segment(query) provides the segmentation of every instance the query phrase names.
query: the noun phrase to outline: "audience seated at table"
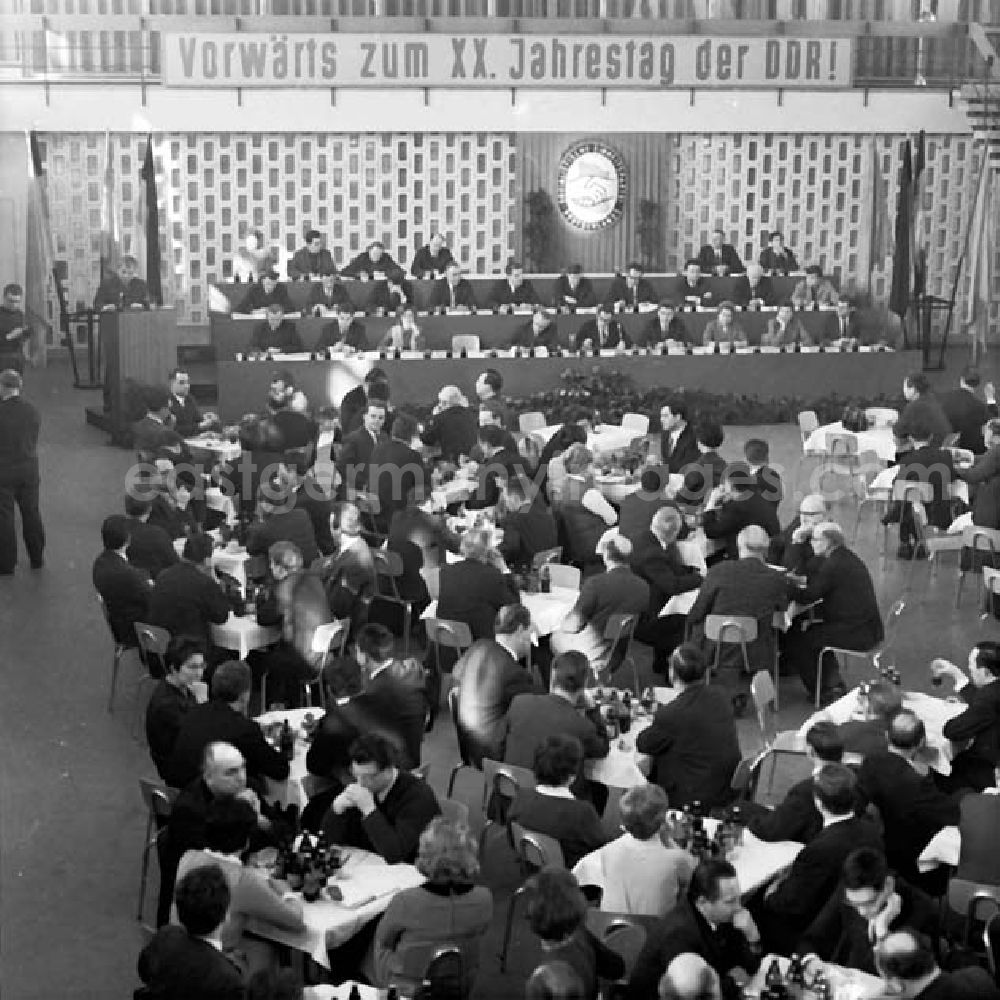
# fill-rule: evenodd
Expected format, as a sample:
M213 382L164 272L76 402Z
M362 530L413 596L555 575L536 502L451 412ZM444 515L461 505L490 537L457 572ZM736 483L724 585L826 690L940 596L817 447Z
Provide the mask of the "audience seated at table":
M686 642L671 654L669 666L670 683L680 692L673 701L657 708L652 724L636 736L636 750L653 758L649 779L664 789L672 806L677 809L698 801L707 809L727 804L732 798L731 779L740 761L740 749L730 697L722 688L706 685L707 662L699 648Z
M703 418L695 426L694 434L698 453L697 458L690 461L683 467L683 482L675 494L676 501L685 510L700 508L707 500L710 495L721 483L727 462L717 453L724 440L724 432L721 425L711 419Z
M152 583L148 572L137 568L128 561L127 554L131 541L129 520L121 515L112 515L104 519L101 530L103 550L95 559L92 571L92 582L103 601L114 641L128 648L134 648L138 642L134 628L135 622L147 622Z
M553 509L557 519L558 536L563 548L564 559L586 571L599 568L602 560L597 552L598 542L608 528L617 522L617 513L596 487L592 453L584 444L574 443L559 457L565 475L560 484L558 477L553 479L553 461L549 465L549 486ZM559 482L558 495L551 491Z
M124 504L129 540L126 552L129 563L138 569L146 572L155 581L164 570L178 563L178 556L169 536L160 526L148 524L152 508L152 500L145 495L141 496L129 492L124 499Z
M696 258L691 258L686 261L683 273L675 279L671 290L670 299L680 303L688 303L693 302L700 306L712 307L714 294L711 281L702 274L700 263Z
M530 570L534 558L538 553L553 549L557 546L557 528L555 520L541 490L523 475L513 475L508 477L501 493L500 514L496 526L504 533L498 549L509 567L517 573Z
M574 341L575 350L583 352L592 352L615 349L624 350L631 345L630 339L622 324L614 316L614 305L609 302L603 302L598 306L595 318L586 320L578 329Z
M523 265L517 261L510 261L505 268L505 278L495 281L491 287L488 298L489 305L494 308L508 308L519 306L539 304L540 300L530 280L525 279Z
M233 313L241 315L257 313L265 310L269 310L271 306L280 306L282 314L287 314L295 311L290 299L286 285L280 282L280 277L277 271L272 268L261 273L259 280L251 285L246 295L238 305L233 307Z
M456 463L461 456L468 456L476 443L478 435L478 413L470 407L466 398L456 386L445 386L439 391L437 403L421 436L422 443L430 447L438 447L443 460Z
M186 537L203 530L192 501L197 484L197 480L193 472L188 469L171 469L160 477L159 486L153 499L148 523L162 527L172 540Z
M368 312L378 315L395 315L400 319L404 308L409 307L411 325L415 312L413 305L413 291L411 285L400 272L389 275L384 279L376 282L368 304Z
M395 313L397 322L391 326L377 346L378 351L424 351L425 343L422 332L416 321L416 308L408 302L397 306L391 310ZM389 305L382 307L389 311Z
M903 698L901 690L887 680L874 680L859 688L858 708L848 721L838 724L837 729L844 746L844 754L860 760L871 754L885 751L888 747L887 727L891 718L902 706ZM827 712L821 712L813 719L820 719L826 716Z
M416 486L430 482L419 447L418 424L410 414L400 413L394 421L389 439L380 436L372 451L368 467L368 488L378 499L378 511L376 523L382 531L387 531L394 514L406 507L406 499Z
M251 525L247 533L246 548L249 555L265 556L276 542L285 541L293 543L301 554L305 565L310 567L320 555L311 517L304 509L290 504L288 497L288 484L278 476L262 481L258 490L257 504L260 520Z
M304 393L297 391L292 394L286 405L274 409L270 416L270 421L274 426L278 440L276 444L290 458L286 453L298 451L303 452L311 447L314 456L319 430L317 423L310 415L308 400ZM303 455L298 460L303 463L307 456Z
M959 434L958 447L971 451L977 456L982 455L986 449L982 430L989 420L998 416L998 412L995 389L992 382L987 382L983 387L984 401L976 397L976 391L981 385L981 376L977 369L968 366L960 375L959 387L940 394L939 401L953 431Z
M136 992L136 996L161 997L199 997L205 1000L244 1000L245 989L242 969L215 944L229 911L231 896L227 880L218 864L192 869L177 885L176 896L178 926L161 927L139 954L138 974L145 986Z
M626 790L619 803L623 833L617 838L580 859L572 870L581 886L596 885L602 890L600 908L607 912L660 917L666 916L684 896L695 868L694 857L674 844L665 825L668 802L665 792L658 785L644 784Z
M286 311L280 302L273 302L266 306L266 317L255 325L252 334L250 349L257 352L271 351L282 353L296 353L305 351L305 347L300 338L296 323L293 319L286 317Z
M735 307L731 301L726 300L719 303L716 317L708 322L703 333L703 346L724 345L734 349L748 344L748 338L745 328L735 318Z
M725 242L726 235L724 229L715 229L712 233L708 244L702 245L698 255L698 260L703 272L723 276L731 274L742 274L745 269L739 254L733 245Z
M629 565L633 544L614 527L605 532L597 544L596 551L604 566L604 572L591 575L584 580L577 601L550 640L553 652L557 654L571 650L582 652L588 659L595 676L600 676L608 669L615 642L604 635L610 618L617 615L645 615L650 607L650 585L633 571Z
M472 284L462 276L462 267L458 262L452 261L447 266L445 276L435 282L428 305L430 310L439 310L460 308L474 311L476 309L475 294Z
M689 464L699 460L701 453L698 448L689 404L683 398L675 397L660 409L660 457L661 463L670 475L682 473Z
M191 392L190 375L185 369L175 368L168 375L169 402L170 414L173 429L184 438L193 436L217 423L218 417L213 413L202 413Z
M1000 1000L1000 991L986 970L975 965L947 972L940 970L932 943L923 935L908 928L891 934L878 944L875 950L875 965L889 995L922 1000Z
M508 820L521 824L528 830L550 836L559 842L566 866L571 868L584 856L608 841L593 803L575 798L571 787L578 782L583 762L583 748L579 739L572 735L556 734L548 736L536 746L532 768L536 783L534 788L519 788L508 812Z
M692 340L674 301L666 299L659 302L656 312L644 326L640 335L635 341L635 346L639 347L652 348L669 343L690 344Z
M333 554L334 546L330 525L331 517L334 512L334 502L332 496L319 480L314 467L304 470L293 464L284 466L283 477L287 494L287 502L291 509L297 509L305 511L311 521L319 555L326 556Z
M751 525L760 526L771 538L781 530L777 515L777 503L773 501L773 488L752 475L750 468L745 463L739 462L726 466L720 486L709 499L708 505L701 516L703 532L707 538L716 540L723 545L722 551L709 561L715 561L719 558L738 558L737 537L742 530Z
M787 609L788 599L786 575L766 564L769 542L768 534L758 525L750 525L740 531L737 541L739 558L722 561L710 568L699 590L694 604L688 613L688 640L700 644L709 662L715 662L718 655L718 665L723 668L734 668L751 673L758 668L768 670L774 664L777 651L777 639L773 623L774 615ZM745 644L748 663L744 664L743 649L732 631L722 636L719 651L716 642L705 636L705 620L710 615L753 618L757 624L757 637Z
M934 778L924 762L926 735L924 724L910 709L900 709L888 720L888 750L867 754L858 772L860 791L864 799L876 807L884 829L885 851L891 869L909 882L929 890L936 887L940 880L937 872L925 879L918 870L917 859L934 835L943 827L958 824L960 809L954 800L939 789Z
M355 278L363 280L378 280L392 274L400 275L404 270L396 263L380 241L372 241L367 246L365 250L358 254L342 269L341 273L344 277Z
M798 264L792 251L785 246L782 232L772 231L769 235L768 246L761 251L758 260L760 265L766 273L770 275L781 274L785 275L798 270Z
M899 546L897 554L902 560L925 554L923 548L918 546L919 536L915 519L919 517L933 527L946 531L953 519L949 490L954 474L952 452L931 444L932 430L923 419L914 419L910 424L910 437L913 447L899 458L896 481L928 483L933 489L933 499L928 503L920 503L921 515L915 508L916 504L904 499L900 504L899 517ZM892 519L894 511L887 516Z
M801 620L786 632L782 653L787 668L798 673L811 697L815 695L819 654L825 646L863 651L872 649L883 639L884 629L873 582L865 563L845 545L843 529L835 522L826 521L812 528L812 545L815 557L807 568L807 580L804 588L793 591L793 599L803 606L822 600L822 619L818 621ZM828 651L823 659L821 700L831 700L846 692L835 655Z
M677 956L687 953L700 956L721 978L724 997L728 1000L742 996L740 987L748 982L760 963L763 953L760 933L750 914L744 907L736 871L728 861L713 859L699 863L692 875L686 896L665 917L649 926L646 941L633 968L627 994L633 1000L642 1000L654 996L660 977Z
M735 304L742 307L755 309L772 307L777 303L772 279L764 274L764 270L759 263L749 263L746 268L746 274L738 277L731 291L731 297Z
M565 962L576 974L582 988L576 995L582 1000L597 1000L599 979L618 980L625 974L625 965L621 956L597 939L586 926L587 901L570 871L547 866L529 880L528 924L533 933L540 939L547 963Z
M407 499L406 507L393 513L388 536L388 548L401 556L403 563L403 576L397 579L397 585L403 599L423 599L426 595L426 586L419 572L420 568L437 569L444 560L444 552L458 553L461 540L459 535L449 529L440 513L436 513L432 491L426 486L415 486Z
M519 694L537 692L535 681L526 666L521 663L531 650L531 617L527 608L519 604L510 604L500 609L496 617L493 638L480 638L460 657L453 669L452 676L458 687L457 723L474 764L480 766L483 757L497 760L503 757L508 711L513 700Z
M837 726L830 721L822 720L811 726L806 733L806 755L813 763L813 774L791 786L782 802L770 811L761 806L753 807L746 826L758 839L769 842L784 841L797 841L805 844L811 842L823 828L823 818L814 801L814 779L826 764L841 764L844 754L844 745Z
M386 738L367 732L358 737L349 748L351 783L344 786L338 782L333 789L313 798L303 815L303 825L308 829L321 829L331 843L364 849L380 855L391 864L402 862L412 863L417 856L420 834L440 811L436 797L426 781L399 767L395 748Z
M649 530L651 522L658 511L667 506L677 507L666 495L666 473L662 467L649 466L643 468L639 478L639 488L626 494L618 503L618 526L620 533L634 543L638 537Z
M903 383L903 393L907 403L893 427L897 448L897 459L907 448L914 424L930 432L930 443L939 446L952 431L951 423L945 413L925 374L919 372L907 376Z
M445 274L448 266L454 263L454 257L447 245L446 235L440 232L436 232L431 235L428 243L417 251L411 263L410 272L413 277L420 279L431 279Z
M523 459L518 451L507 446L505 439L508 435L500 427L493 425L479 427L477 442L482 459L476 471L476 482L474 491L465 504L467 510L481 510L488 507L495 507L500 498L504 485L508 480L525 474Z
M334 318L323 326L321 334L316 346L318 350L331 349L337 351L362 352L368 349L366 328L362 322L355 318L353 305L349 302L339 302Z
M592 283L588 277L583 274L582 264L573 263L564 272L560 274L555 283L554 306L559 309L573 311L584 308L592 308L598 304Z
M1000 420L990 419L985 426L985 442L987 450L976 458L971 467L956 467L955 476L971 485L972 491L971 500L973 525L994 529L1000 528ZM971 568L973 560L963 552L962 569ZM991 558L977 554L977 559L981 562L985 559L988 565Z
M151 759L161 779L169 783L171 776L170 764L183 719L205 697L202 679L205 666L205 648L199 640L187 636L180 635L171 637L163 658L166 673L153 690L145 711L145 733Z
M501 555L492 546L491 530L472 528L463 535L460 545L461 561L441 566L437 618L460 621L469 626L473 639L492 638L495 619L500 608L519 601L517 585Z
M643 269L641 264L633 262L627 265L625 274L616 274L612 282L608 293L605 298L617 308L633 308L643 305L651 304L657 302L657 296L651 284L643 276Z
M797 948L804 955L807 969L814 975L826 962L876 975L874 948L891 933L907 927L936 939L939 928L939 907L936 901L891 872L883 852L869 847L859 847L848 855L843 863L840 890L831 896L799 941Z
M394 896L378 924L374 941L374 974L371 980L377 987L387 986L395 976L421 979L424 963L408 961L408 952L426 953L426 949L444 941L459 948L462 954L465 996L470 991L478 973L481 938L490 926L493 914L493 898L489 889L474 882L480 872L476 842L466 826L452 823L442 817L434 818L420 835L416 866L427 880L423 885L401 891Z
M253 919L288 932L304 930L303 904L300 899L285 897L279 887L262 870L243 863L242 858L257 827L257 815L249 803L235 796L214 799L207 807L204 828L204 847L187 850L180 861L177 873L178 884L183 884L187 873L211 866L218 866L225 878L230 892L230 903L225 919L216 932L223 954L232 954L247 975L277 963L277 948L258 935L245 933L247 922ZM171 914L171 924L179 923L179 911L176 903Z
M864 334L859 316L854 308L852 300L842 296L836 304L835 312L828 314L822 333L822 343L826 344L837 341L849 341L859 344L868 344L872 342Z
M831 281L823 277L822 268L818 265L813 264L806 267L804 277L797 282L791 296L792 305L797 309L825 307L831 307L837 305L839 297L837 290Z
M792 345L813 346L814 340L800 319L794 315L791 305L786 302L779 305L776 315L768 319L766 331L761 335L761 342L762 346L781 347Z
M335 273L322 274L321 283L314 283L311 288L303 311L316 317L333 315L341 305L351 305L350 297L344 284Z
M360 670L361 691L344 703L330 701L330 705L317 730L307 755L306 764L310 773L323 777L343 777L350 765L349 751L354 739L365 733L376 734L393 745L399 765L408 771L420 765L422 743L428 706L423 668L413 659L403 660L394 655L392 634L381 624L366 624L360 631L354 646L354 658Z
M146 409L146 415L132 426L133 443L137 451L140 462L153 463L161 460L174 463L190 460L190 455L187 445L179 433L170 426L170 395L163 386L146 386L143 392Z
M800 502L798 512L787 525L771 538L767 561L774 565L780 565L798 575L805 575L810 564L815 557L812 545L813 528L829 519L829 506L824 496L820 493L806 495Z
M514 425L513 416L502 395L503 385L503 376L496 368L486 368L477 375L475 386L475 392L481 406L488 403L492 409L502 414L501 427L508 428Z
M323 581L331 613L336 618L349 618L352 623L352 636L366 617L368 604L375 589L376 569L371 551L362 533L362 522L358 506L345 502L333 516L331 523L335 547L332 555L321 560L316 567Z
M531 319L517 327L511 340L510 346L514 348L528 349L543 348L550 352L555 351L561 347L557 320L544 308L539 306L535 308Z
M296 250L288 264L287 271L289 281L318 279L328 275L335 276L337 271L330 251L322 245L322 234L317 230L311 229L305 233L305 246Z
M229 617L232 607L230 600L214 576L211 561L214 544L212 538L205 534L196 534L187 538L184 544L181 561L163 571L155 580L149 606L149 624L164 628L172 635L187 635L199 639L207 650L211 645L211 625L224 623Z

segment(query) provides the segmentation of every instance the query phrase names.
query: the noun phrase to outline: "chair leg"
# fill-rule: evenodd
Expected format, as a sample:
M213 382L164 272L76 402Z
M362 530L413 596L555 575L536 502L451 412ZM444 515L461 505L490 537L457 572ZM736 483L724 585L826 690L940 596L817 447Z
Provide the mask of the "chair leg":
M123 645L116 643L113 660L113 666L110 692L107 711L111 714L113 714L114 701L122 657L126 651Z
M505 973L509 946L512 934L513 923L515 908L518 897L525 893L526 889L522 886L517 889L512 895L509 902L506 917L504 934L501 952L499 957L501 973Z
M147 818L147 823L144 846L142 854L139 899L138 903L137 920L141 922L143 917L146 886L148 876L149 860L150 853L156 842L152 835L154 820L153 813L149 812Z
M403 656L405 660L408 657L409 651L411 620L411 605L405 604L403 612Z
M821 702L823 663L825 653L828 649L824 647L820 652L818 657L817 664L815 688L815 707L819 710Z

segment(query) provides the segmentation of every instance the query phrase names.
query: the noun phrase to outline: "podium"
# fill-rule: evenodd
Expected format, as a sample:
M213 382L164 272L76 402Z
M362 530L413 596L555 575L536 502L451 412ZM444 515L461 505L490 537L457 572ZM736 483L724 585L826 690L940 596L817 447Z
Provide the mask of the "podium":
M954 304L951 300L925 294L916 298L914 305L922 355L922 371L944 371L944 356L950 324L949 319ZM936 359L932 357L936 345L938 350ZM935 333L939 335L935 344Z
M112 443L129 447L131 440L130 429L131 421L125 403L129 383L166 385L169 372L177 366L177 349L181 339L176 322L175 309L105 311L98 314L99 355L103 371L104 404L102 410L88 408L86 414L87 422L106 431L111 435Z

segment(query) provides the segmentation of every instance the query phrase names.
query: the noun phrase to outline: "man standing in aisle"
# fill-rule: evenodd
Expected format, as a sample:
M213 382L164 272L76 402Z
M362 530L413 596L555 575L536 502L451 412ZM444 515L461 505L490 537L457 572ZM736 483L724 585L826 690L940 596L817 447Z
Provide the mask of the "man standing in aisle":
M42 569L45 535L39 508L39 471L37 455L37 444L40 427L40 417L33 405L21 399L22 378L18 372L8 369L0 372L0 575L13 575L17 560L17 544L15 532L15 503L20 510L24 542L33 569Z
M11 283L3 288L3 298L0 304L0 371L10 369L23 373L25 353L30 346L32 331L25 318L23 307L23 290L19 284Z

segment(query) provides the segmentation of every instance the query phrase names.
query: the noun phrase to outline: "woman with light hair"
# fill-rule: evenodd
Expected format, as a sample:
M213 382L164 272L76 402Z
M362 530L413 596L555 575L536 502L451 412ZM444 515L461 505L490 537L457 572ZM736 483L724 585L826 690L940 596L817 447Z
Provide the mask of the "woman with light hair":
M437 816L426 828L420 837L416 867L427 880L423 885L401 891L394 896L378 925L374 941L374 985L384 987L395 977L412 977L419 982L431 950L442 941L457 945L462 952L466 991L462 994L468 996L477 972L481 937L492 921L493 901L490 889L474 884L479 872L477 844L466 826Z
M596 885L602 889L601 909L606 911L663 917L671 910L685 891L695 867L694 858L671 840L664 825L668 806L667 793L658 785L647 784L626 790L620 801L623 835L581 859L572 871L582 885Z
M605 635L612 616L633 615L637 618L649 609L649 585L629 568L629 560L632 550L632 543L615 529L609 529L598 539L595 548L605 568L604 572L590 576L585 579L576 603L560 627L551 637L551 647L555 655L574 649L584 653L590 661L595 677L599 680L608 668L617 666L609 662L615 643Z
M596 550L597 542L608 527L617 524L618 514L596 488L592 453L584 444L574 443L562 454L562 463L566 473L555 508L558 519L562 522L565 545L566 560L583 568L599 566L600 557Z

